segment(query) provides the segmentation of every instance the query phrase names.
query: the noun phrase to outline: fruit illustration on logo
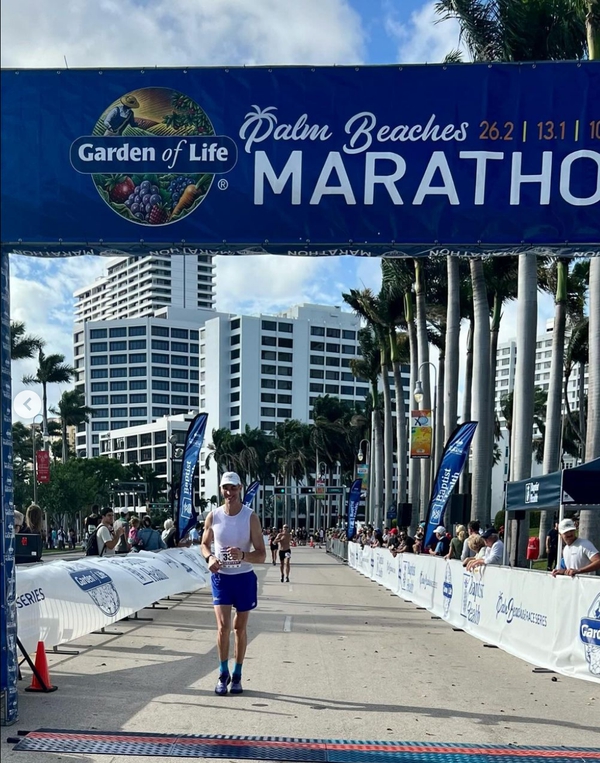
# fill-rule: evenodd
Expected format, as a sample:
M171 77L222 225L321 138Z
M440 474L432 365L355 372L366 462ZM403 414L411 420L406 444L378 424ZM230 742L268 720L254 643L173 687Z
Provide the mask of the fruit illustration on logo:
M138 173L104 174L91 175L101 197L114 212L130 222L154 226L174 223L190 215L204 200L213 182L214 174L192 174L144 172L143 162ZM131 145L145 145L143 138L206 136L215 136L215 131L207 115L197 103L183 94L168 88L142 88L126 94L109 106L96 123L92 133L96 137L101 136L131 138Z

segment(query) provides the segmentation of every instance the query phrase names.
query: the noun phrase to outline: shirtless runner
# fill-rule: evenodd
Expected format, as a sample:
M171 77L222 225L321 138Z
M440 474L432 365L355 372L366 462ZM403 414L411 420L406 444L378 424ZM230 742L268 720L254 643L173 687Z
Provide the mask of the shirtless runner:
M279 549L279 555L281 575L281 582L284 582L284 574L285 576L285 582L289 582L289 578L291 558L291 536L288 524L284 524L281 532L276 536L275 541L278 545Z

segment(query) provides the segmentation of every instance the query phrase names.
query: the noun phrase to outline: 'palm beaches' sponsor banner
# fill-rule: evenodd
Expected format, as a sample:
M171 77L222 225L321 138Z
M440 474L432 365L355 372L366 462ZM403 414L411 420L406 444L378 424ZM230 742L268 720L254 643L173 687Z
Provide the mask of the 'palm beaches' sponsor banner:
M206 565L197 548L164 550L156 553L143 552L111 557L88 557L75 561L54 561L41 565L17 568L16 605L19 638L28 652L34 650L39 639L49 647L69 642L134 613L166 596L199 589L205 586L209 575Z
M567 675L600 683L600 595L598 578L593 576L564 577L555 579L547 575L501 567L480 568L472 573L467 573L459 562L443 560L425 555L399 554L394 558L387 549L364 549L361 553L359 545L350 543L348 554L348 564L371 577L370 570L383 569L379 582L402 598L424 607L453 625L486 642L497 645L512 654L535 665L551 669ZM370 562L365 566L365 556Z
M181 253L267 252L294 255L406 255L538 251L584 255L598 254L600 235L600 116L592 95L600 90L600 70L592 61L526 64L478 64L438 66L234 68L121 70L2 70L2 240L7 249L31 254L61 256L98 252Z

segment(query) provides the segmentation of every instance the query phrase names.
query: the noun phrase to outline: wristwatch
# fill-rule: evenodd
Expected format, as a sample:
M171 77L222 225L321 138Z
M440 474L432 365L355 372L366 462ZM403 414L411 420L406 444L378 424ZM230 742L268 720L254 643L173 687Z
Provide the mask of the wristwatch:
M214 554L209 554L209 555L204 557L205 560L207 565L210 559L213 555Z

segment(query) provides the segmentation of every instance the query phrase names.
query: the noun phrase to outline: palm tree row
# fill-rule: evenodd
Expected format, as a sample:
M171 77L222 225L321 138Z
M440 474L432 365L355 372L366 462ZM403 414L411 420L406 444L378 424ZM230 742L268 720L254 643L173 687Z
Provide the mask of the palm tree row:
M87 421L92 410L85 405L83 392L77 389L67 390L63 392L56 408L48 407L47 391L50 384L64 384L70 382L75 375L75 369L66 363L64 355L58 353L46 355L44 351L45 342L42 338L28 335L24 322L11 321L11 357L13 361L37 357L38 366L35 374L25 375L22 381L28 385L40 385L42 389L42 404L43 432L50 436L48 417L48 411L58 416L60 420L62 447L62 461L66 462L69 457L67 430L69 426L76 426Z
M349 482L353 474L356 456L366 427L366 417L358 405L326 395L316 399L313 409L313 423L308 424L292 419L277 424L271 433L247 425L241 434L233 434L228 428L214 429L205 465L208 470L214 462L220 479L223 472L233 470L247 483L257 479L267 485L276 483L288 485L305 483L324 463L326 471L332 473L338 464L345 482Z

